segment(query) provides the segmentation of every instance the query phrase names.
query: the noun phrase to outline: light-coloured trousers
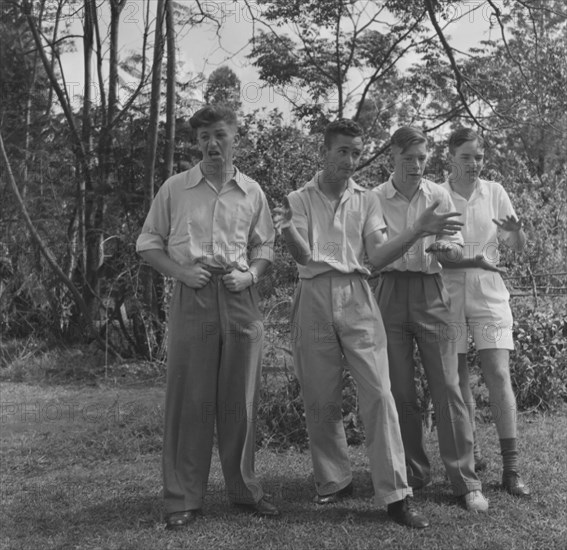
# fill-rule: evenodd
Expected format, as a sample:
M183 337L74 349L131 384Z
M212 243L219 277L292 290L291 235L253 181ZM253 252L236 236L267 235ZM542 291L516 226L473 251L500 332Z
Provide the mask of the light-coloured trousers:
M474 471L473 436L467 410L459 388L458 365L452 313L448 294L439 275L407 272L389 272L384 274L376 290L376 296L386 329L391 384L398 411L408 470L408 477L411 484L421 485L430 482L430 464L423 445L422 416L418 405L415 380L414 340L417 344L435 412L440 453L455 495L462 495L473 490L480 490L481 484Z
M238 503L255 503L263 497L262 489L254 473L254 464L257 394L260 378L263 337L263 324L256 290L252 287L237 293L230 293L224 286L220 274L213 274L209 283L197 291L178 282L175 287L169 311L167 375L163 453L164 504L166 513L201 508L206 491L212 453L215 418L217 427L219 454L229 499Z
M362 275L334 272L311 279L301 279L296 290L292 312L292 344L295 367L302 391L317 493L321 495L331 494L347 486L353 480L341 410L342 403L343 356L357 385L360 411L365 427L367 450L377 505L385 505L402 499L413 493L407 484L403 446L395 404L390 388L385 333L381 317L367 281Z

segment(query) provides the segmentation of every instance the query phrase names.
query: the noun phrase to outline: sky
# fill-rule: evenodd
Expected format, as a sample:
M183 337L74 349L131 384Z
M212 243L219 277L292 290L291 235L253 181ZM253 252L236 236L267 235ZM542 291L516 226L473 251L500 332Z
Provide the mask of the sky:
M228 65L241 80L241 97L244 111L252 111L257 108L271 109L276 107L284 113L284 118L289 119L291 110L287 101L272 88L263 86L257 71L246 57L250 50L248 44L254 30L253 16L242 1L235 3L231 0L200 0L206 13L221 23L220 29L211 23L197 26L184 25L176 36L183 73L187 75L202 72L206 77L219 66ZM480 45L480 41L490 37L490 27L490 6L484 0L465 0L446 13L447 28L445 32L452 47L462 51ZM140 51L144 17L143 8L144 3L139 0L128 0L121 15L120 36L121 56L126 56L130 51ZM82 87L82 51L78 40L78 51L63 55L63 63L68 89L79 103ZM260 16L264 8L250 0L249 5L255 15ZM80 20L76 17L71 27L78 35L81 31ZM194 0L176 0L187 7L194 5ZM101 15L101 26L104 30L107 19L103 11ZM204 89L204 83L196 92L197 96L202 96ZM411 64L417 58L407 57L406 65ZM156 2L153 0L150 8L154 11ZM302 92L293 90L294 95ZM256 24L256 32L260 27ZM179 78L185 78L182 73Z

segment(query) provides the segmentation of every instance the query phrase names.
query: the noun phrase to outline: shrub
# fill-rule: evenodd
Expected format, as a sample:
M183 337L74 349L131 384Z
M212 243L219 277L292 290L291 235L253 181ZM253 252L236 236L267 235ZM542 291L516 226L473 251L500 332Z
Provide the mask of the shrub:
M278 374L272 372L264 375L264 384L262 388L260 402L258 410L257 445L284 450L290 448L305 450L308 446L308 437L305 419L305 411L299 381L286 367L277 381ZM364 429L358 411L358 402L355 382L346 370L343 376L342 416L348 445L360 445L364 440Z
M548 409L567 399L567 322L564 316L550 311L531 311L527 309L519 314L514 323L513 333L515 344L515 350L511 355L511 375L519 409Z

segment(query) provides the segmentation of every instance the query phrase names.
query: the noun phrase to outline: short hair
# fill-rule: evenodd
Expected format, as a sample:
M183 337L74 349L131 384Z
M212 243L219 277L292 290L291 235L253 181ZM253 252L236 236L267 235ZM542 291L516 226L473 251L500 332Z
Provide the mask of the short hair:
M354 120L342 118L332 122L327 125L324 132L324 144L326 147L330 147L335 136L339 135L343 135L351 137L359 137L363 135L363 131L360 125L356 122Z
M397 129L391 137L391 146L397 146L404 152L411 146L415 144L427 143L427 138L423 131L417 128L405 126Z
M195 131L199 128L209 126L217 122L223 121L236 127L238 124L237 116L234 110L229 106L221 104L216 105L207 105L195 112L189 121L191 128Z
M472 129L463 127L456 130L450 135L448 142L449 152L454 155L456 149L466 142L471 141L477 141L479 146L484 149L484 139L480 136Z

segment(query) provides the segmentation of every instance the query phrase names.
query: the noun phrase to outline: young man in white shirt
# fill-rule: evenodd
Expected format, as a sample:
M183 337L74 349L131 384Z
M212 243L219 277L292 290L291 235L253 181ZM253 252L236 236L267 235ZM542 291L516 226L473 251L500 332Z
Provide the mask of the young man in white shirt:
M419 489L430 483L430 464L423 445L422 420L415 387L414 343L417 344L427 379L436 417L440 453L454 492L469 511L487 511L488 503L481 491L481 483L474 471L472 430L459 386L456 345L452 338L453 318L447 291L443 286L439 256L460 254L462 243L461 232L441 230L430 234L418 242L406 244L403 256L383 268L376 295L386 330L391 385L399 416L410 486ZM395 239L414 225L424 211L435 205L439 213L458 216L447 191L423 177L428 154L426 137L418 128L402 127L391 136L391 150L394 170L389 180L373 190L379 198L387 228L388 239Z
M484 158L484 144L482 138L470 128L460 128L449 137L450 176L443 186L450 194L464 224L462 231L465 244L462 259L444 262L443 276L460 324L469 329L480 357L480 364L488 390L494 419L499 437L503 464L502 487L513 496L524 497L530 496L530 489L519 476L517 441L516 402L510 379L509 352L514 349L512 338L512 314L509 303L509 293L500 275L498 246L501 241L516 250L520 250L525 246L526 238L508 195L500 183L480 179ZM459 372L461 390L469 410L470 420L474 429L475 405L471 390L466 355L468 347L468 334L465 328L458 334ZM476 445L477 468L482 470L484 461Z
M156 194L137 242L137 250L146 261L159 272L176 280L169 311L168 330L167 380L162 468L166 529L179 529L191 524L200 513L206 493L216 421L220 459L230 501L253 513L263 516L277 516L280 512L265 497L254 470L256 414L263 342L263 324L255 284L272 260L275 233L266 197L258 183L240 172L233 164L233 151L238 142L237 116L229 107L207 105L195 113L190 122L203 158L194 168L168 178Z
M298 266L299 280L292 309L292 343L295 368L302 390L317 492L314 501L322 505L335 502L352 494L352 477L341 411L343 356L357 384L361 416L365 426L366 440L376 505L387 505L388 515L398 523L415 528L426 528L429 524L428 520L410 508L407 497L413 493L407 482L404 453L396 407L390 389L385 333L382 319L367 282L369 272L364 262L365 255L377 269L401 256L406 245L417 242L423 235L459 228L452 220L454 214L437 214L434 205L423 212L412 228L386 242L383 235L384 222L379 202L374 194L357 185L352 178L363 151L362 130L354 121L342 119L327 126L321 152L324 168L309 182L289 195L287 206L276 209L275 222Z

